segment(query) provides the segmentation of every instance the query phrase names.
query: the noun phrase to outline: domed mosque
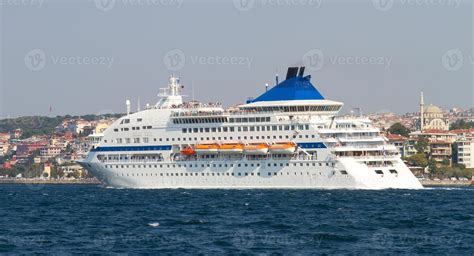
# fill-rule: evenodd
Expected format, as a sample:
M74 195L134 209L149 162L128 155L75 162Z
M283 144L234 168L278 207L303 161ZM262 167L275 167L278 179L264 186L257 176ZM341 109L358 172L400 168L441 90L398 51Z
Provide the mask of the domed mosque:
M443 112L442 109L437 106L431 105L425 107L424 102L423 92L421 92L420 101L420 115L417 121L417 126L421 131L426 130L449 130L449 121Z

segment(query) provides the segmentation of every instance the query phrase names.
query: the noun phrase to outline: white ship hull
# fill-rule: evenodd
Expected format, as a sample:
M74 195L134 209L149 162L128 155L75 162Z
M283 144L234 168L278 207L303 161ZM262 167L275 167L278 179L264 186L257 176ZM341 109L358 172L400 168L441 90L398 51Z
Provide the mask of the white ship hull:
M183 162L170 162L115 164L106 164L98 162L81 163L99 179L105 186L118 188L155 189L174 189L178 188L197 189L391 189L421 189L422 187L409 169L400 161L399 165L391 167L368 168L350 159L341 159L333 166L330 162L320 161L295 161L281 160L257 161L253 162L245 161ZM379 169L384 174L378 174L374 171ZM345 170L348 174L343 174L339 170ZM390 170L396 170L396 174L391 173Z

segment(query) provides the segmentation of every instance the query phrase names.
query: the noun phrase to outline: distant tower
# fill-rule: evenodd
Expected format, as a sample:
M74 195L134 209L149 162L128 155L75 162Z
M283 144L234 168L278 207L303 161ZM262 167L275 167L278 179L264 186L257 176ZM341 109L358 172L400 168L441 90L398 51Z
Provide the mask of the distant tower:
M420 131L423 131L424 129L424 98L423 91L421 91L420 100Z

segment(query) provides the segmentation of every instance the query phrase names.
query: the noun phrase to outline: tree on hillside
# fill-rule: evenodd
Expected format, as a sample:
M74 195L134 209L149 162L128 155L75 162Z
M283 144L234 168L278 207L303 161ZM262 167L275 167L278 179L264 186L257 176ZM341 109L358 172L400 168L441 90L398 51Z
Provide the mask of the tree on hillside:
M412 156L407 158L407 162L408 161L410 165L415 166L423 167L423 168L427 166L428 165L428 161L426 157L423 153L418 153Z
M409 135L410 131L409 129L402 124L398 122L396 123L395 123L390 127L388 131L392 134L396 134L407 137Z
M450 125L450 130L465 129L467 129L474 128L474 122L467 122L463 119L460 119Z
M429 143L428 139L421 136L415 145L415 149L416 149L418 153L424 153L428 147Z

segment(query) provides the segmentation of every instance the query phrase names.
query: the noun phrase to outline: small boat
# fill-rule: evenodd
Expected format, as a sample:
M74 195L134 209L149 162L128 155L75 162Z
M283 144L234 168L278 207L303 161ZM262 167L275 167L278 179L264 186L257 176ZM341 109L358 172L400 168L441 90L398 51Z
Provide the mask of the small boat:
M209 154L217 154L219 150L219 145L215 144L199 144L194 147L194 149L197 155L198 154L202 155Z
M219 145L219 152L222 154L239 154L243 153L244 147L244 145L242 144L221 144L223 145Z
M196 153L196 151L191 147L188 147L184 148L182 151L181 149L181 154L187 156L195 155Z
M249 144L244 146L244 153L248 155L264 155L268 153L269 148L267 144L263 144Z
M292 154L295 152L296 148L296 144L293 142L288 142L286 143L276 143L269 146L269 149L271 153L276 154Z

